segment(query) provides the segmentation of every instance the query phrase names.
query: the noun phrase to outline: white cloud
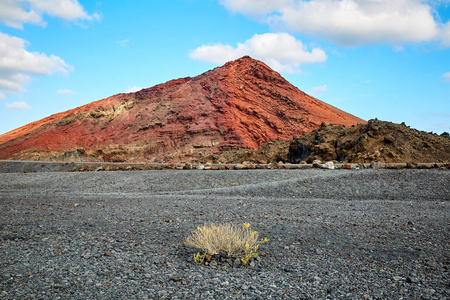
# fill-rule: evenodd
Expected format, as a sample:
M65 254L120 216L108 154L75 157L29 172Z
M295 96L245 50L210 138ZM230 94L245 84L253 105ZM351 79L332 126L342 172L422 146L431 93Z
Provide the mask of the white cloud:
M441 32L439 37L442 45L443 46L446 48L450 47L450 21L449 21L442 27Z
M57 90L57 94L62 95L70 95L75 94L75 92L69 89L59 89L61 90Z
M450 72L448 72L444 74L441 76L443 78L444 82L449 83L450 83Z
M132 86L133 87L129 86L128 85L127 91L126 89L125 93L133 93L139 91L143 89L142 87Z
M76 0L0 0L0 21L8 26L21 29L25 23L35 24L43 26L47 26L42 16L45 14L63 19L68 21L85 20L99 19L98 14L89 15L84 9L82 5Z
M284 28L282 29L306 34L316 38L320 38L344 46L356 46L369 44L382 43L397 46L407 43L422 42L440 38L450 43L450 24L444 28L434 19L433 15L436 11L431 6L432 1L410 0L316 0L263 1L266 5L262 5L260 0L220 0L221 3L231 11L252 16L251 9L253 8L260 12L266 14L266 21L275 29Z
M42 20L42 16L37 12L33 10L26 11L22 6L19 1L11 0L0 0L0 21L10 27L19 28L19 29L23 28L23 23L28 23L45 25Z
M74 21L78 19L86 19L90 20L96 18L94 19L98 19L98 14L88 15L81 4L76 0L29 0L24 2L29 2L31 6L42 12L44 12L52 16L58 17L70 21Z
M293 1L289 0L219 0L219 2L232 12L237 12L249 15L257 16L258 15L264 15L272 12L277 10L281 7L283 7Z
M1 90L12 93L17 92L23 91L24 90L22 86L22 85L27 83L29 81L29 77L23 74L17 73L1 72L1 69L0 71L0 90Z
M29 52L25 49L28 43L25 40L0 32L0 92L14 93L24 91L23 85L27 83L30 79L29 75L33 74L38 75L50 75L54 73L60 73L67 76L74 68L59 57L54 55L48 55L37 52ZM62 19L70 22L82 20L86 20L99 19L98 14L89 15L77 0L0 0L0 22L14 28L22 29L25 23L47 26L43 18L44 14ZM0 93L0 99L5 98L4 94Z
M228 61L247 55L265 62L276 71L292 73L300 71L300 65L303 64L323 62L327 60L327 56L323 50L319 48L314 48L309 52L302 42L291 35L284 33L268 33L259 35L257 34L243 43L238 43L236 49L228 45L224 45L219 43L211 46L204 45L191 52L189 56L194 59L213 63L222 64Z
M35 52L29 52L25 50L27 42L25 40L5 34L0 32L0 72L14 72L23 73L21 72L47 75L53 72L60 72L66 74L70 72L71 67L60 58L53 55L48 56L44 54Z
M31 106L24 102L12 102L14 103L4 105L9 109L20 110L31 109Z
M298 2L294 9L283 9L281 16L272 17L273 22L282 22L293 30L306 33L326 39L340 45L351 46L376 43L386 43L396 45L411 42L418 42L433 39L438 33L438 28L431 13L431 7L415 0L389 0L367 1L345 0L341 1L329 0L318 0L307 2Z
M307 93L308 94L312 96L316 97L320 96L324 94L328 91L328 87L327 84L324 84L324 85L316 87L314 87L308 90Z
M64 60L59 57L52 55L48 56L44 54L36 52L28 52L25 48L27 44L25 40L5 34L0 32L0 90L7 92L19 92L24 90L22 86L29 81L29 74L44 75L49 75L56 72L66 75L70 73L73 69L72 65L67 64Z

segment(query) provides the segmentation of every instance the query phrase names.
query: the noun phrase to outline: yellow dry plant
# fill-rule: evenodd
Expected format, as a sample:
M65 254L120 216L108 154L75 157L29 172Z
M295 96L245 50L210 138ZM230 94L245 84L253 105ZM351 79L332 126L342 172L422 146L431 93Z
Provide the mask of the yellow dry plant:
M185 244L202 250L206 254L213 255L221 253L224 253L230 257L240 258L243 264L245 265L251 257L256 257L257 255L256 251L259 247L258 242L258 232L250 229L250 223L243 223L240 227L229 223L219 225L211 224L202 227L198 227L196 231L191 232L187 238ZM195 258L196 263L201 259L199 252ZM266 238L262 243L268 241Z

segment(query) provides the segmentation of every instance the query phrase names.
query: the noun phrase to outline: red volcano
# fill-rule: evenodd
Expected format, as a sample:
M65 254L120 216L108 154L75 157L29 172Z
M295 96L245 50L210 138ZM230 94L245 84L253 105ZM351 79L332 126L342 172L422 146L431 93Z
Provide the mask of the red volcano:
M305 94L263 63L246 56L192 78L188 77L170 81L135 93L120 94L71 110L57 114L14 130L0 136L0 159L62 160L145 161L187 161L193 158L219 151L237 148L256 148L271 140L291 138L319 127L322 122L347 125L366 122L306 94Z

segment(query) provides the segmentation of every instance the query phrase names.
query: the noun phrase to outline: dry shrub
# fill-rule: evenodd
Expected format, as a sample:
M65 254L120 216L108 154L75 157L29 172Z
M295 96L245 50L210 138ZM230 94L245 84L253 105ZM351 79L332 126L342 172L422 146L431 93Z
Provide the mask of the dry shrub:
M241 226L237 226L232 224L227 223L219 225L212 224L199 227L187 237L185 244L202 250L205 254L212 255L224 253L230 257L242 258L244 265L251 256L257 257L256 251L258 248L258 232L250 230L250 224L245 223Z

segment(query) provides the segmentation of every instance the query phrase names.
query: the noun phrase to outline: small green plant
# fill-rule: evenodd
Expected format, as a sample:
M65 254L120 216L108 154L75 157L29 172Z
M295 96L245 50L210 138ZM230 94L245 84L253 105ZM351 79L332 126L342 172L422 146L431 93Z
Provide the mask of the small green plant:
M255 252L258 250L259 246L260 245L257 245L252 248L254 249L250 249L250 250L245 256L241 258L241 261L243 265L246 265L250 259L250 258L255 257L256 257L259 255ZM248 244L246 244L246 249L248 249L250 248Z
M257 251L259 247L258 241L258 232L250 229L250 223L243 223L242 226L238 226L228 223L219 225L211 224L202 227L198 227L197 230L190 233L185 242L186 245L200 249L204 252L203 256L200 252L194 255L194 261L200 263L204 261L206 255L211 256L216 254L223 253L230 257L236 258L240 258L243 265L246 265L252 257L258 257ZM269 240L266 238L259 242L264 243Z
M197 263L199 263L203 261L204 257L204 256L199 253L201 252L199 252L195 255L194 256L194 261Z

